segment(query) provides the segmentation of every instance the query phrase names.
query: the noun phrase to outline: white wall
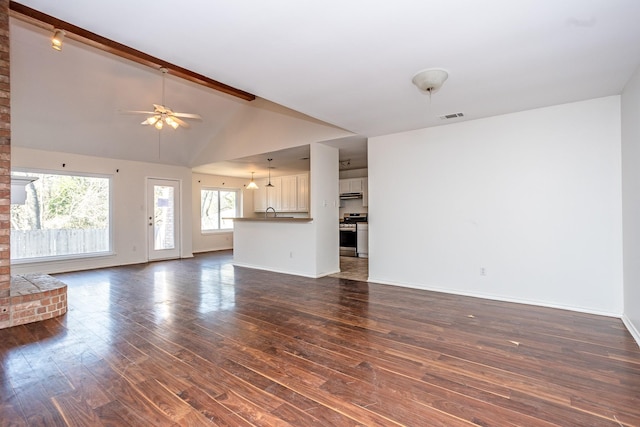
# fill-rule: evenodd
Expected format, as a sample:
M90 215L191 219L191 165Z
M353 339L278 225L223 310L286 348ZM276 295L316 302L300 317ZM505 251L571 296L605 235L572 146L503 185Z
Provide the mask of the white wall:
M235 189L242 189L242 208L241 217L253 216L253 194L251 190L246 190L245 188L250 179L194 173L192 176L192 203L191 207L192 217L193 253L231 249L233 248L233 231L224 231L212 233L202 233L200 229L201 222L200 213L200 192L202 188L209 187Z
M623 319L626 325L636 340L640 345L640 262L637 262L640 258L640 68L625 87L622 97L622 166L623 214L624 262L624 312Z
M622 282L620 96L597 99L369 139L370 280L379 282L619 316L623 307Z
M314 219L316 238L316 276L320 276L335 273L340 270L339 261L339 234L337 221L339 205L339 185L338 181L339 175L339 149L319 143L311 145L310 198L310 213Z
M112 214L114 255L63 261L28 264L16 264L11 267L12 274L21 274L33 272L52 273L147 262L147 256L146 179L150 177L177 180L181 181L181 257L192 257L191 172L188 168L130 161L110 159L64 153L28 149L12 145L11 168L31 168L49 171L58 171L112 175Z

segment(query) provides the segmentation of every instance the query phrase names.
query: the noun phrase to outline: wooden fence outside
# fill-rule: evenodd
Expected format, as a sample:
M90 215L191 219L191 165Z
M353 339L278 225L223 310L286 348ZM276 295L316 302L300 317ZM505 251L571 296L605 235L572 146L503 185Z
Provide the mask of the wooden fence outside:
M17 259L32 258L104 252L109 250L109 229L53 229L51 230L11 230L11 259Z

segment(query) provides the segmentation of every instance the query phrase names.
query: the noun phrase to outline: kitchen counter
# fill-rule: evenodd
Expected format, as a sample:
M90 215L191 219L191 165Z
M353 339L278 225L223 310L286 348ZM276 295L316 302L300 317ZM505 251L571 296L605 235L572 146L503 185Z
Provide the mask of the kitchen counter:
M225 219L229 219L240 222L294 222L292 223L300 222L304 223L313 221L313 218L309 217L290 217L282 216L280 217L253 217L231 218L222 218Z

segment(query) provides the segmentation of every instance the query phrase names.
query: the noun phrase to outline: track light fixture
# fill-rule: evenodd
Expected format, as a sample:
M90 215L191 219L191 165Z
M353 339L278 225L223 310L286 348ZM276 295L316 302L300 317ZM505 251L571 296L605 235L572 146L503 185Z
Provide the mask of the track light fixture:
M54 32L51 40L52 44L52 48L57 51L62 51L63 41L66 34L63 30L59 29L54 29Z

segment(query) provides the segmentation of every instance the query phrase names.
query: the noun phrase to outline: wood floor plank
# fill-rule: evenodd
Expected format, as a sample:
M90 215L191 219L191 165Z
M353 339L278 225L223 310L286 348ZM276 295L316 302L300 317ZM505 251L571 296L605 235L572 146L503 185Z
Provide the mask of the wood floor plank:
M176 423L160 410L142 393L131 383L110 368L108 365L96 363L93 367L93 375L102 380L107 392L117 400L131 412L136 414L145 421L148 425L161 426L171 426Z
M188 389L180 393L179 396L182 399L214 424L223 427L251 427L255 425L250 423L225 406L196 386L193 386Z
M167 426L189 425L254 426L466 426L473 425L546 427L557 426L640 426L640 349L619 319L580 313L403 288L331 277L312 279L231 266L231 252L200 254L193 258L62 274L57 277L68 284L69 311L63 317L0 331L0 425L56 425Z
M94 410L98 418L103 425L111 427L124 427L149 425L148 419L139 413L124 405L119 400L113 400L106 404L99 407Z
M156 379L151 379L146 381L136 384L136 388L155 406L165 414L172 420L178 422L192 411L192 407L175 395Z
M73 391L68 393L56 396L52 398L53 402L64 419L66 424L71 427L78 426L76 427L94 426L98 427L103 425L86 400L86 396L80 391Z
M96 408L104 405L111 401L111 397L106 394L103 388L87 368L91 363L87 365L81 364L65 371L65 374L75 390L85 396L87 404L92 408Z
M27 426L26 418L17 397L10 387L1 387L0 391L3 391L0 395L0 427L18 427ZM34 425L46 425L44 424L38 423Z
M28 385L16 390L16 396L22 409L28 425L33 426L62 426L66 424L63 418L52 400L52 395L44 386L41 381L40 383Z

